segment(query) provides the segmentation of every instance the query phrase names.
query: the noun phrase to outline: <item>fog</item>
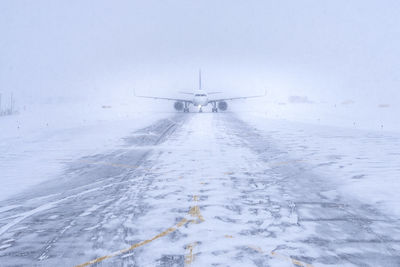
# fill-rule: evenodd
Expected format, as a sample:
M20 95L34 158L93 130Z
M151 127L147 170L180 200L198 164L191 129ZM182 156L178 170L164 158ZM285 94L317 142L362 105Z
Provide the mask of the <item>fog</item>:
M0 0L0 266L106 266L400 266L400 0ZM198 92L197 96L180 94L197 90L199 69L202 75L202 86L207 94ZM150 99L137 95L172 99Z
M200 67L203 72L205 90L224 92L224 96L232 96L259 93L268 90L268 97L259 104L278 103L285 105L323 103L330 105L347 105L358 104L363 113L374 113L377 107L384 107L394 113L400 100L400 21L398 17L400 10L400 1L349 1L345 0L327 1L312 0L292 1L71 1L10 1L0 1L0 91L5 97L13 92L20 107L34 103L81 102L108 102L116 103L133 99L133 89L148 94L167 96L176 96L178 91L191 90L197 87L197 72ZM289 111L296 113L296 108Z

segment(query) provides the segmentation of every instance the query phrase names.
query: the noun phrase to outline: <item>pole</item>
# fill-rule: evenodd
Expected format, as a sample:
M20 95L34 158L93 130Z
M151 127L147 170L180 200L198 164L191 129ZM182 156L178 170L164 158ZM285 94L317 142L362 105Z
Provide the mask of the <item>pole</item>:
M13 93L11 93L10 102L10 114L13 114Z

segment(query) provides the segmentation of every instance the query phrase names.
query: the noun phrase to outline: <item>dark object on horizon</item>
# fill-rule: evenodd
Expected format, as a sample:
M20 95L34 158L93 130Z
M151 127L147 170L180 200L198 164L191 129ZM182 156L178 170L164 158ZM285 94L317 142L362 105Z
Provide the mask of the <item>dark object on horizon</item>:
M15 110L15 101L13 95L14 94L11 94L10 99L10 103L9 107L3 110L2 107L2 94L0 94L0 116L3 116L17 114L18 112L19 111Z

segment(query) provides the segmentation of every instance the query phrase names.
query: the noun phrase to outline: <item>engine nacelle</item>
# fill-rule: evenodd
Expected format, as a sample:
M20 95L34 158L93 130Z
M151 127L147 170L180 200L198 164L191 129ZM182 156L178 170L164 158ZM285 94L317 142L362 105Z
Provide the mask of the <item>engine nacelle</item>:
M219 102L218 103L218 109L219 109L223 111L227 110L228 106L227 102L223 101Z
M174 106L175 110L180 111L182 111L184 107L184 104L181 102L178 101L174 103Z

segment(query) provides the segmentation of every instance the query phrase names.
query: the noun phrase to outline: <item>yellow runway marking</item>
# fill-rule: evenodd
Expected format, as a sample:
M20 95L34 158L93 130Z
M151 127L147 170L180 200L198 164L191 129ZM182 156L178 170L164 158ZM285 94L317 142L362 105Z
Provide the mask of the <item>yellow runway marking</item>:
M133 250L137 248L145 245L155 240L165 236L177 230L184 225L188 223L195 223L197 224L201 222L205 221L201 214L200 215L200 210L198 206L196 205L192 207L191 207L188 213L189 214L193 217L197 217L197 220L189 220L185 218L184 218L180 221L173 227L171 227L159 234L150 239L135 244L130 247L116 252L87 262L79 265L74 266L76 267L82 267L90 265L101 262L105 260L125 253ZM196 202L198 201L197 195L193 196L193 200Z
M192 222L195 222L197 224L205 221L203 217L200 212L200 209L197 204L199 198L197 195L193 195L193 200L196 204L195 206L191 207L188 213L193 217L195 217L198 219L194 221ZM189 266L194 260L193 250L195 246L197 243L196 242L188 245L187 244L186 250L188 250L188 254L186 255L185 256L185 266Z
M196 205L192 207L191 207L188 213L193 217L197 217L196 223L203 222L205 221L203 217L200 212L200 208ZM193 196L193 200L196 204L198 200L198 196L196 195Z
M200 213L200 210L198 206L194 206L190 208L189 213L192 217L197 217L198 220L194 221L197 223L205 221L203 217Z
M128 248L121 250L105 256L101 257L95 259L76 266L74 267L81 267L88 266L125 253L133 250L137 248L145 245L151 242L167 235L177 230L184 225L188 223L195 223L197 224L205 221L204 217L200 214L200 208L196 205L191 207L188 213L190 215L197 218L197 220L189 220L184 218L180 221L173 227L171 227L150 239L137 243ZM100 161L96 162L81 160L81 162L89 164L98 165L106 165L114 167L118 167L132 169L136 169L141 167L140 165L136 165L118 164ZM293 264L300 267L313 267L313 265L299 261L288 256L273 251L270 253L272 256L276 256L289 261ZM194 260L193 249L197 243L192 243L187 246L188 253L185 257L185 265L190 265ZM279 162L271 165L272 166L278 166L298 162L303 162L307 160L294 160L290 161ZM247 246L250 248L264 255L264 252L261 248L254 246ZM197 195L193 195L193 201L197 203L199 199ZM224 175L230 175L234 174L234 172L225 172ZM225 235L224 238L233 238L233 236L229 235ZM151 171L151 169L146 169L142 168L147 171ZM181 175L179 178L180 179L184 178ZM204 185L206 183L202 182L200 184Z
M186 246L186 250L188 250L188 254L185 255L185 266L187 266L193 263L195 257L194 256L193 251L194 247L198 244L196 242L191 244L190 244Z
M289 256L277 253L278 252L271 251L271 255L273 256L277 256L281 258L289 261L293 264L300 267L313 267L313 265L306 263L300 261L292 258Z
M179 228L187 223L190 223L194 222L190 220L189 221L185 218L184 218L173 227L171 227L159 234L150 239L141 242L133 245L130 247L105 256L101 257L98 258L76 266L74 267L82 267L101 262L105 260L125 253L129 251L131 251L137 248L147 244L159 238L167 235L175 231Z

